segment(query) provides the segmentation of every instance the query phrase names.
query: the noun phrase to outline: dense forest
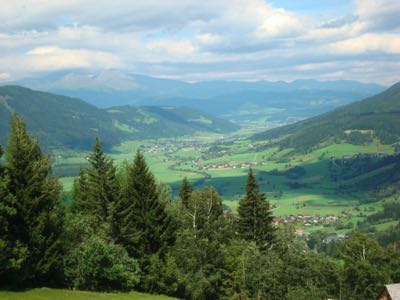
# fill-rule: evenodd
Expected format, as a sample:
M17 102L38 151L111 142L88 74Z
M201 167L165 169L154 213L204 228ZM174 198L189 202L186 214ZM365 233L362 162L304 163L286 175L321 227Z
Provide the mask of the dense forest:
M273 214L268 201L258 187L253 171L249 170L244 195L240 201L237 215L227 210L216 190L211 187L195 190L187 179L183 180L179 196L174 199L168 186L158 182L150 171L142 153L138 151L131 161L119 168L103 150L101 141L97 138L88 160L90 167L82 168L71 195L64 194L57 177L53 176L51 158L42 151L38 141L30 136L24 121L14 114L11 119L11 133L0 164L0 285L7 290L41 286L61 287L97 291L115 291L136 290L191 299L370 299L376 296L385 283L400 282L400 254L396 246L398 227L380 235L380 242L356 229L349 237L336 245L335 251L327 251L322 237L314 236L308 240L295 236L293 228L273 226ZM398 214L398 207L387 206L382 213L371 216L371 222L384 218L385 211Z

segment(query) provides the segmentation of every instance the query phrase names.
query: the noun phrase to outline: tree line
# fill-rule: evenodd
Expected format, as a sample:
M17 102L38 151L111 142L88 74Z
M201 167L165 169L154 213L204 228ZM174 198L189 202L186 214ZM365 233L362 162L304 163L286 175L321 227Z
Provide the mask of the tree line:
M236 215L226 210L217 191L211 187L195 190L187 178L183 180L178 198L174 199L168 186L158 182L150 170L142 153L138 150L132 161L119 168L103 150L100 139L96 139L91 154L87 157L90 167L81 169L79 176L74 183L71 199L64 204L65 195L57 178L52 175L51 157L43 153L37 140L30 136L23 120L14 114L11 119L11 132L4 157L0 162L0 287L5 288L26 288L39 286L62 287L98 291L136 290L164 294L186 299L365 299L376 296L383 284L400 280L400 256L393 244L384 249L374 240L359 232L355 232L341 246L336 256L328 256L308 247L304 240L295 237L291 227L275 228L269 203L259 188L251 169L248 173L245 194L240 201Z

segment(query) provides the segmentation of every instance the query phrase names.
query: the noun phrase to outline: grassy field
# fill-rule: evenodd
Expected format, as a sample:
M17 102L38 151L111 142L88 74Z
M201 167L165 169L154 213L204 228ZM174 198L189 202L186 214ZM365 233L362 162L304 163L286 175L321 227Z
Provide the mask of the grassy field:
M379 210L383 206L379 202L366 206L360 206L359 200L366 196L362 193L341 191L338 187L342 184L353 184L372 176L378 175L386 169L367 172L360 176L337 182L333 181L330 166L331 157L338 158L363 153L393 153L393 147L374 142L368 145L337 144L325 147L306 154L293 154L293 149L286 149L280 150L263 142L256 142L246 139L246 135L236 134L231 136L225 136L217 134L201 134L194 136L165 139L134 141L128 141L112 149L111 154L117 165L122 166L123 162L132 160L137 149L141 150L157 179L170 185L176 195L182 179L187 176L197 189L206 186L214 186L221 195L225 205L235 212L238 204L238 199L242 197L247 176L247 171L250 166L255 170L256 177L262 191L266 193L268 199L274 206L274 216L281 216L305 214L306 215L326 215L330 214L347 216L341 220L345 224L350 223L355 224L366 216L370 210ZM73 178L77 174L80 167L87 166L87 152L76 152L70 151L63 155L59 152L55 156L55 173L60 176L65 190L71 190ZM304 169L304 173L298 178L291 178L285 175L284 171L299 165ZM360 216L360 208L366 211ZM379 225L378 230L385 227ZM275 174L270 172L274 170Z
M0 299L5 300L99 300L103 299L108 300L162 300L175 299L166 296L145 294L136 292L122 293L103 293L93 292L79 291L63 290L44 288L35 289L19 292L4 291L0 291Z

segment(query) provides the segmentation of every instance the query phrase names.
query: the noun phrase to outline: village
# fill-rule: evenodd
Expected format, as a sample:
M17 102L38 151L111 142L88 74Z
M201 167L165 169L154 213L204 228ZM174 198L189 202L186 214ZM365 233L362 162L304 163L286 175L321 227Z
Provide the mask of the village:
M275 217L274 220L274 224L276 225L289 224L295 224L305 226L307 227L314 226L334 225L339 219L338 217L332 214L329 214L322 216L318 214L314 215L308 215L300 214L298 215L291 215L279 217Z

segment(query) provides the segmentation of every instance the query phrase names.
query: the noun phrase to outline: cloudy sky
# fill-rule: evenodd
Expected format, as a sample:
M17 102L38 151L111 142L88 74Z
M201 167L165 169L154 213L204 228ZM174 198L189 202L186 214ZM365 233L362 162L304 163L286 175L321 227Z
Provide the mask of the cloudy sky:
M127 72L194 81L215 79L238 80L283 80L288 81L300 78L329 79L349 79L390 84L400 79L400 0L392 0L202 0L0 0L0 82L31 76L37 76L54 71L80 69L96 72L105 69L116 69Z

